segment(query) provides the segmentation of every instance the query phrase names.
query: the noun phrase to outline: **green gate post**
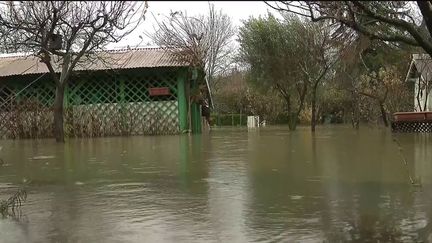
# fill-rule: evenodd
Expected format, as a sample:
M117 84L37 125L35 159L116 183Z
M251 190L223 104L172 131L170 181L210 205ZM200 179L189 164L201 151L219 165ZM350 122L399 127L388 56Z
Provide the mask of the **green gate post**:
M201 118L200 105L195 103L192 103L191 111L192 117L192 133L201 133Z
M185 73L186 72L182 71L178 73L177 87L178 97L179 121L179 123L180 133L184 133L188 130L187 113L187 104L185 92Z
M201 133L201 114L200 105L194 102L191 102L191 113L192 129L192 133L194 134L199 133L197 134ZM191 90L193 90L192 94L193 93L198 93L199 91L198 80L199 76L197 68L193 70L192 81L192 85Z

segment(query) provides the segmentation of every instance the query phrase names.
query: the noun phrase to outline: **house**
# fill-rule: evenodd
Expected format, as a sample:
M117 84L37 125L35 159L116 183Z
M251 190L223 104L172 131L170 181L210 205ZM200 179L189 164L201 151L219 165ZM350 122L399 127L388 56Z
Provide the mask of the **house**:
M412 82L414 85L414 111L421 112L432 111L432 60L428 54L413 54L412 57L409 68L406 78L406 82Z
M187 132L191 130L197 133L201 132L201 112L200 105L192 98L198 87L206 84L202 70L191 67L186 63L177 60L171 52L160 48L138 48L133 49L104 51L77 65L65 92L64 103L64 120L65 136L70 137L85 137L102 136L135 135L176 134ZM54 100L56 87L44 63L40 62L38 58L33 56L0 57L0 138L22 138L53 137L53 116L52 107ZM58 59L54 64L55 70L61 70Z

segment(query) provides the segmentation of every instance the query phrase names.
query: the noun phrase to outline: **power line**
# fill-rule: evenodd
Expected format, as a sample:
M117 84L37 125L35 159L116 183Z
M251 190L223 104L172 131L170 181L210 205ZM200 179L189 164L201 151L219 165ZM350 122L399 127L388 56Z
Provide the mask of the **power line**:
M44 76L46 73L43 73L43 74L34 80L21 90L14 95L19 95L19 94L30 86Z
M2 106L6 103L9 102L26 89L32 85L40 79L45 75L48 73L43 73L37 78L28 84L22 89L15 94L11 96L8 96L10 97L2 102L4 103L0 105L1 106ZM23 74L38 64L34 64L19 74L17 75L21 75Z

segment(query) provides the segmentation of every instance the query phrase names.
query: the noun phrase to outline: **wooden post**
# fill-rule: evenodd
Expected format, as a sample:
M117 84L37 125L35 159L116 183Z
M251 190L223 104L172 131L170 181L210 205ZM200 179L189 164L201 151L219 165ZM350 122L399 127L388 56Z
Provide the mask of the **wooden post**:
M187 105L185 91L185 73L182 71L178 73L177 88L179 116L179 124L180 132L183 133L188 130L187 113Z

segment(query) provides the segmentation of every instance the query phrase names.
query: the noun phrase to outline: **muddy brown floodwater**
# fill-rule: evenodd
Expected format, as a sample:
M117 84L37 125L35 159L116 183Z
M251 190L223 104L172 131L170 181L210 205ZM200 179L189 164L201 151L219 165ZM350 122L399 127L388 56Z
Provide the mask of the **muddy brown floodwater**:
M248 130L244 128L220 128L199 136L147 136L81 139L71 139L64 144L57 144L52 140L1 140L0 158L5 162L0 168L0 199L7 199L23 181L29 181L27 202L23 205L20 218L0 218L0 242L348 242L426 242L432 239L432 136L427 134L396 134L408 166L404 165L399 149L388 130L362 127L359 132L344 126L320 127L314 135L304 126L290 133L286 127L270 127ZM410 185L410 176L420 183L421 187Z

